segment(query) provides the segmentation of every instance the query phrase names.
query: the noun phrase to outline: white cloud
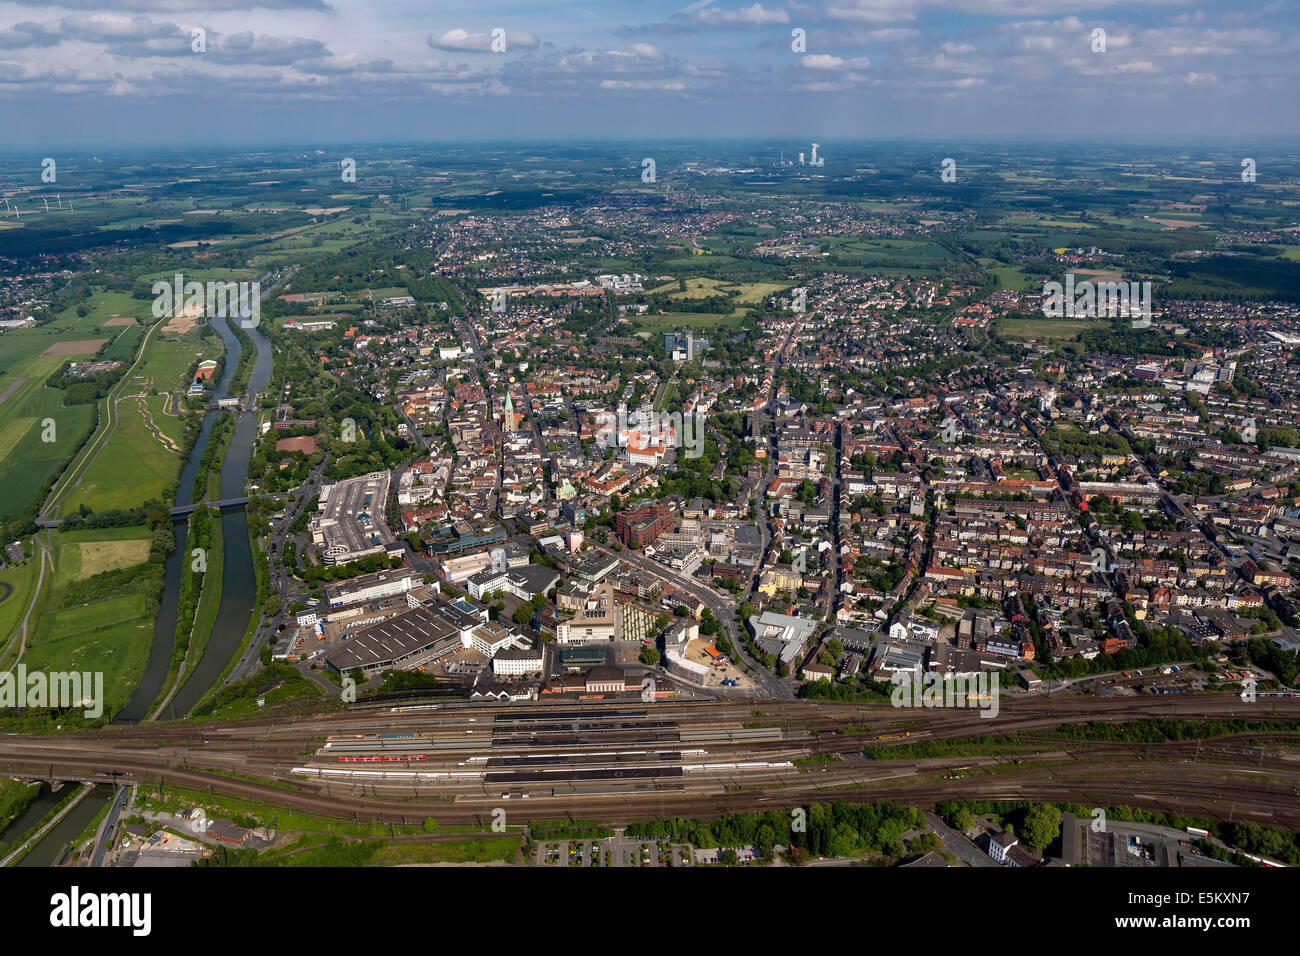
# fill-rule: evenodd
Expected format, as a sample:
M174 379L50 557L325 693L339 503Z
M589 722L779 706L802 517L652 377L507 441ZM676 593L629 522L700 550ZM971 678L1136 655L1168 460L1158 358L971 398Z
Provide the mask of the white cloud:
M456 28L447 31L440 36L430 35L427 39L428 46L433 49L454 52L492 53L493 36L489 33L471 33L462 29ZM523 32L507 31L504 36L505 42L505 52L522 49L527 50L537 49L540 41L536 36Z
M757 26L775 24L786 24L791 21L786 10L779 8L769 10L756 2L750 7L727 10L714 8L704 9L696 13L693 19L699 24L707 26Z

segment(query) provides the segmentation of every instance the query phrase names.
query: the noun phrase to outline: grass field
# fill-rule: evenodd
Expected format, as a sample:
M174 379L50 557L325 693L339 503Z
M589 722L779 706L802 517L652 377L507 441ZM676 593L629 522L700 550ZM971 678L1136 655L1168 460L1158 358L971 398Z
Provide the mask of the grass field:
M670 269L691 268L696 269L734 265L742 261L733 257L719 254L710 255L694 255L665 260L664 265Z
M56 539L56 568L55 587L61 587L73 581L80 580L101 572L139 564L148 558L150 546L150 532L142 526L134 528L89 529L58 533Z
M144 330L140 325L124 327L111 344L103 353L103 359L108 360L129 361L136 345L144 334Z
M849 256L867 256L882 260L888 259L913 260L921 262L933 262L947 257L947 250L935 243L922 240L888 239L879 239L863 237L819 237L817 241L825 243L833 253L840 252Z
M1000 267L992 270L997 278L998 288L1019 291L1041 291L1042 286L1041 281L1028 276L1018 268L1012 267Z
M135 593L41 616L34 636L23 659L29 670L104 672L105 712L112 712L124 703L145 665L153 632L153 620L145 594Z
M152 383L152 389L158 391L171 391L183 384L190 367L196 357L205 352L207 357L214 357L220 353L221 347L219 341L214 345L201 346L194 333L181 340L164 336L160 329L150 341L148 352L129 384L134 384L146 379Z
M741 291L735 302L740 305L757 305L769 296L775 293L792 287L792 283L764 282L744 282L739 287Z
M1077 340L1079 333L1097 322L1094 320L1086 320L1051 319L1045 318L1007 318L998 320L997 329L1000 335L1009 339L1047 341L1072 341Z
M0 582L12 586L13 590L0 604L0 645L12 635L19 624L31 599L31 593L38 575L37 561L32 556L21 566L0 571ZM24 546L31 551L31 542L27 541Z
M149 274L141 277L146 281L152 281L160 279L172 282L177 271L182 273L184 280L211 281L233 281L250 280L258 278L258 272L253 269L201 269L190 268L181 270L172 270ZM147 304L151 310L151 304Z
M142 594L130 594L63 610L44 618L42 626L38 631L53 641L59 641L102 629L106 626L106 622L131 619L141 617L146 611L146 597Z
M754 281L738 283L718 279L697 277L685 279L686 290L681 292L678 281L669 282L647 290L652 293L667 293L670 299L681 300L701 299L717 296L734 296L733 301L737 306L752 306L760 304L765 298L776 292L792 287L792 283Z
M192 336L182 340L160 338L162 330L155 330L137 370L122 385L121 394L125 396L116 404L117 424L111 435L82 474L80 482L59 504L66 510L75 510L82 504L93 510L134 507L150 499L164 497L173 485L182 466L182 457L156 438L149 429L134 395L147 380L152 390L169 392L183 384L195 356L220 354L220 341L208 340L204 345ZM179 419L162 414L166 396L153 396L146 399L146 407L158 429L179 447L183 432Z
M722 315L703 313L684 313L674 312L656 315L629 316L634 331L647 331L655 333L689 327L693 329L734 329L739 327L746 317L743 311L732 315Z
M169 398L165 395L151 395L146 398L146 405L149 410L152 420L159 430L179 446L182 442L184 437L184 426L182 418L178 415L167 414L164 410L168 404Z
M95 413L93 405L62 406L63 391L41 387L49 368L41 363L52 361L56 369L62 360L56 359L34 360L27 371L34 373L13 392L0 410L0 487L5 491L0 497L0 520L21 512L58 466L76 450ZM51 431L46 426L51 419L54 425Z
M122 528L86 529L52 533L53 573L48 575L22 661L31 670L103 672L106 711L111 712L124 704L146 664L154 628L155 590L161 583L162 565L147 563L152 532L142 525ZM112 590L101 583L81 584L98 574L119 569ZM0 621L12 613L0 603Z
M89 298L75 300L58 312L54 320L38 328L13 330L0 336L0 394L7 395L0 407L0 485L5 493L0 496L0 520L21 513L56 468L77 451L80 441L96 417L95 405L62 406L62 392L43 387L44 381L68 359L58 353L68 350L74 342L103 339L105 331L118 335L105 351L111 358L126 360L147 329L141 326L101 327L112 318L126 316L150 320L148 303L121 293L96 289ZM153 373L178 386L190 361L174 342L153 354ZM54 419L53 442L43 440L51 434L45 427L45 419Z
M117 404L118 424L112 435L85 472L79 485L70 492L63 506L65 511L74 511L82 504L94 511L135 507L148 500L161 497L174 485L182 465L181 456L168 450L148 429L134 397L126 397Z

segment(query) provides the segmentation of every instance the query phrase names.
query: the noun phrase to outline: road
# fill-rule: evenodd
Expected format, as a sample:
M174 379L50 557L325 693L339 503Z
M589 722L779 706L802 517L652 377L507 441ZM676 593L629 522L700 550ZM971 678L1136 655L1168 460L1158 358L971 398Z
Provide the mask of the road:
M740 664L758 684L764 696L785 700L794 696L792 688L781 681L748 654L740 630L744 624L738 621L733 603L734 599L729 596L724 597L699 581L681 576L672 570L630 549L615 552L592 541L593 546L605 553L618 557L633 566L696 597L708 607L725 631ZM732 689L716 688L721 693Z
M135 360L105 397L103 406L105 414L102 426L89 439L52 489L40 513L43 519L57 518L60 499L69 491L79 485L86 471L108 441L117 426L118 404L123 397L135 371L145 359L148 349L150 337L167 323L160 319L153 324L144 335Z
M124 785L118 788L117 792L99 832L90 866L94 868L102 867L105 853L112 847L113 839L119 817L126 805L130 794L130 788Z
M15 640L19 642L13 665L17 664L25 652L29 621L38 601L45 578L45 568L48 561L52 579L54 574L52 549L48 541L51 535L47 530L44 537L48 540L42 540L39 532L32 537L33 544L37 550L35 557L38 563L38 579L34 587L30 603L20 625L0 653L0 659L6 657Z
M989 856L981 851L962 833L950 827L933 811L925 810L924 815L927 822L942 842L946 851L950 852L959 859L975 867L991 867L995 868L999 866Z

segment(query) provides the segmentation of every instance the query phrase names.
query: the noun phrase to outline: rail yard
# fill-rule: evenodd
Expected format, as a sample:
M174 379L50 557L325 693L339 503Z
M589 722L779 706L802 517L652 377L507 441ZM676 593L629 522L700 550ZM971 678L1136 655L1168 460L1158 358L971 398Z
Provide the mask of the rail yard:
M117 728L89 736L0 736L0 768L33 779L146 782L213 791L326 816L399 822L430 814L450 824L483 824L497 808L516 805L531 819L595 818L624 821L672 815L708 816L830 800L933 803L947 799L1003 799L1090 802L1300 825L1300 761L1291 742L1300 723L1300 700L1276 697L1251 704L1227 694L1113 700L1029 698L1006 703L994 729L958 711L817 702L676 702L507 706L359 706L342 715L263 721ZM1059 729L1087 723L1215 719L1266 723L1269 728L1178 741L1122 742L1071 739ZM878 748L965 741L990 742L985 755L889 757Z

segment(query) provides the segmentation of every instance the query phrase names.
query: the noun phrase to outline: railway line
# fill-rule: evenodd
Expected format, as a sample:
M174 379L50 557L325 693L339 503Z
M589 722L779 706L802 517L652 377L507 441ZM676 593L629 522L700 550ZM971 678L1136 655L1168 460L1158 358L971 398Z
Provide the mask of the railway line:
M0 735L0 767L28 777L157 782L330 816L390 822L431 815L450 824L484 823L503 801L525 800L529 817L623 820L796 806L811 800L891 800L929 804L948 799L1046 799L1111 806L1125 803L1206 816L1248 815L1252 819L1300 826L1300 756L1289 745L1300 733L1300 699L1276 698L1249 704L1226 694L1135 698L1006 698L995 722L962 710L895 709L886 705L771 700L752 707L731 702L449 707L414 712L374 706L338 714L235 723L173 724L110 728L94 734L52 737ZM1046 733L1060 725L1125 722L1143 719L1272 719L1297 728L1228 734L1205 740L1145 742L1075 740ZM903 758L866 760L863 749L986 737L985 747L1013 739L1017 752ZM946 773L957 763L965 770L958 780Z

